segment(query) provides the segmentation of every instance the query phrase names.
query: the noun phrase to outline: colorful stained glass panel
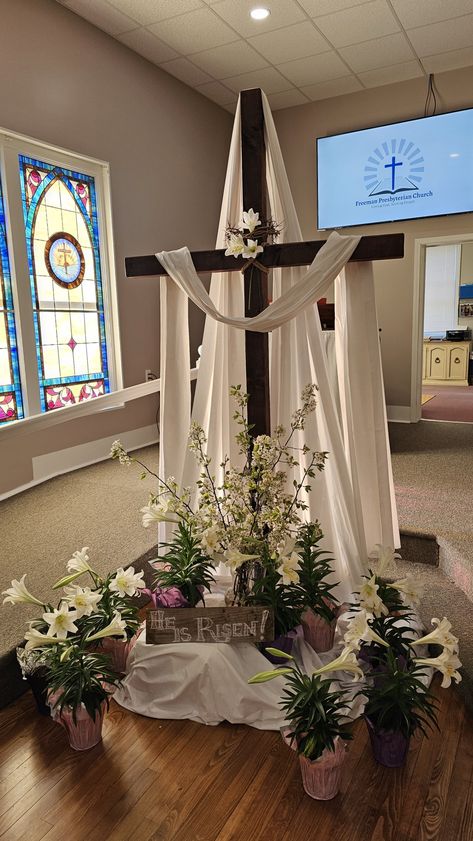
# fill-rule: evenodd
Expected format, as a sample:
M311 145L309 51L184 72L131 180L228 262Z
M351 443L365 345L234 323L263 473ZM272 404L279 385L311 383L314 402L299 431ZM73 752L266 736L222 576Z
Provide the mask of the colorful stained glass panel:
M92 177L20 155L19 161L28 256L37 345L37 354L42 410L46 411L94 397L109 390L109 386L100 257L100 247L96 203L95 183Z
M6 232L6 224L2 190L0 182L0 424L23 417L23 408L18 356L9 259Z

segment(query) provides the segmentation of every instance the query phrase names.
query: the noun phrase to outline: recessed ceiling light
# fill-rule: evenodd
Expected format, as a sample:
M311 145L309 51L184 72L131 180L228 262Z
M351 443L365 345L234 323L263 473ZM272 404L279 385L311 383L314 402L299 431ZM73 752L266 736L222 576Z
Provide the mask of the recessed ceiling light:
M262 20L267 18L270 14L270 10L266 8L262 7L255 7L250 12L250 16L255 20Z

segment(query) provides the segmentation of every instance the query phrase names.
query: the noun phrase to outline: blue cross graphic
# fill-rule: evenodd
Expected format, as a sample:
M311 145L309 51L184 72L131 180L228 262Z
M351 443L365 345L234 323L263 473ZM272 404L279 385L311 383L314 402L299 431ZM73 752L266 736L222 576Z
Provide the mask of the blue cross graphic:
M395 185L395 177L396 167L404 165L403 164L403 162L396 162L395 156L392 156L391 163L389 164L384 165L386 169L387 168L391 168L392 170L392 186L391 188L394 193Z

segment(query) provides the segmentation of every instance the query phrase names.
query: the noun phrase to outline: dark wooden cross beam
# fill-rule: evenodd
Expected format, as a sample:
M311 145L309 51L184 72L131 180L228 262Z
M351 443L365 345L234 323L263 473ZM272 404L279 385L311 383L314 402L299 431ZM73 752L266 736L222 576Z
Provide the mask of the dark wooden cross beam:
M261 90L254 89L241 92L241 130L243 207L246 211L251 208L260 215L261 220L267 219L267 203L264 119ZM269 367L268 338L267 334L245 331L247 390L250 396L248 408L248 420L253 426L253 435L270 434ZM268 268L301 266L309 265L326 240L304 242L268 245L258 257L259 262ZM392 234L379 236L363 236L350 259L357 261L369 261L404 257L404 234ZM253 265L245 270L245 315L251 318L268 306L268 274ZM225 257L225 249L210 251L194 251L191 255L197 273L229 272L241 269L245 263L244 258ZM155 255L126 257L126 273L128 277L167 275ZM237 225L240 220L227 220L230 224Z

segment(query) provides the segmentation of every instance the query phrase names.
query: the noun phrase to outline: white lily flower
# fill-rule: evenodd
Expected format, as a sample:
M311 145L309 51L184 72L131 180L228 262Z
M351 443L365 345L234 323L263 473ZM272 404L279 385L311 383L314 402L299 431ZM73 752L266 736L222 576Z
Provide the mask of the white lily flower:
M358 663L355 655L351 648L344 648L339 657L327 664L312 672L313 675L320 675L332 672L341 671L347 671L353 673L353 680L355 681L363 678L364 674Z
M88 637L88 642L96 641L96 640L112 636L120 636L125 642L127 638L126 629L126 621L122 619L119 612L115 612L111 621L105 628Z
M131 596L135 595L136 591L145 587L143 572L135 573L135 569L131 566L124 570L123 568L119 568L110 582L109 588L111 592L117 592L122 598L126 595Z
M281 562L277 570L282 580L284 586L288 586L292 583L298 583L300 579L299 577L298 570L300 570L300 563L301 559L299 554L292 550L291 555L279 558Z
M9 603L13 605L22 603L26 603L38 605L44 608L44 604L41 602L28 591L25 584L26 574L24 574L20 580L12 579L11 587L1 593L5 596L3 604Z
M230 234L228 241L227 247L225 252L225 256L234 256L235 258L242 255L245 245L243 238L241 234Z
M89 616L96 611L97 605L104 596L100 591L93 591L88 587L83 588L76 585L64 588L66 596L65 600L72 609L76 610L78 619L84 616Z
M442 646L448 651L452 653L458 653L458 639L455 635L451 633L451 624L445 616L441 621L437 618L431 619L431 624L436 625L436 629L428 634L414 641L411 645L431 644L437 644Z
M258 254L263 252L263 248L256 240L248 239L245 244L244 249L242 253L243 258L247 259L251 259L255 258Z
M249 233L253 233L256 227L260 225L261 223L259 216L259 212L254 212L253 208L250 208L249 211L244 211L242 217L243 220L242 225L243 228L249 231Z
M390 586L399 591L404 597L405 601L414 606L419 604L423 596L424 588L422 584L411 575L409 575L390 584Z
M84 547L79 551L75 551L70 559L67 563L67 570L72 573L73 572L82 573L92 570L88 562L90 557L86 554L89 550L89 547Z
M390 546L384 546L380 544L376 544L376 550L370 554L370 558L376 559L378 561L377 566L377 574L381 576L390 568L396 569L396 560L402 560L401 555Z
M375 582L376 577L374 574L370 579L364 582L360 589L359 603L361 608L364 609L378 617L382 615L388 615L389 611L378 595L378 586Z
M50 626L47 632L48 636L53 636L60 640L66 640L68 633L76 633L78 629L74 622L78 618L77 611L69 609L69 604L65 601L60 604L59 608L52 611L44 613L42 618Z
M59 644L59 639L50 635L46 635L31 626L25 633L26 646L25 644L25 650L28 651L45 646L47 646Z
M220 541L220 529L216 526L212 526L203 531L201 538L201 545L203 549L207 554L211 556L216 551Z
M151 502L147 505L140 509L140 513L142 513L142 525L146 528L157 523L162 522L179 523L179 518L168 513L168 503L161 503Z
M361 610L350 620L347 631L344 636L344 640L346 647L355 651L359 650L361 641L368 642L375 642L388 648L388 643L381 638L369 625L368 620L373 617L364 610Z
M443 674L442 688L448 688L451 684L453 678L458 685L462 678L458 670L462 664L457 655L457 654L446 649L436 658L414 658L414 662L420 665L430 666Z
M259 558L259 555L241 553L240 551L235 549L229 548L224 553L224 562L233 572L245 562L251 560Z

